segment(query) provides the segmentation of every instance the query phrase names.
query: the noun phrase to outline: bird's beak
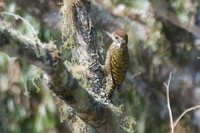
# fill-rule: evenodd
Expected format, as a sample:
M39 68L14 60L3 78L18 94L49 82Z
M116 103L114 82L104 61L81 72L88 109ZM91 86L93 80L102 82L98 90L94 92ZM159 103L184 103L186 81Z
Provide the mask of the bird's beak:
M103 31L110 37L113 41L113 38L112 34L106 31Z

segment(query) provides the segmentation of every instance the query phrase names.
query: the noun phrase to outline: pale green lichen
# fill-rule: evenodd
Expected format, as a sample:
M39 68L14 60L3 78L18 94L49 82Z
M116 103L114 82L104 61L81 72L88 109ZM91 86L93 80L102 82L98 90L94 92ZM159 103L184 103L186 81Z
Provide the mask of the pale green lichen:
M75 42L74 37L75 31L75 27L73 12L73 7L75 4L76 0L64 0L63 2L63 6L61 8L60 13L61 13L63 17L62 22L63 23L62 26L62 38L64 45L63 44L62 48L70 48L70 49L74 47Z

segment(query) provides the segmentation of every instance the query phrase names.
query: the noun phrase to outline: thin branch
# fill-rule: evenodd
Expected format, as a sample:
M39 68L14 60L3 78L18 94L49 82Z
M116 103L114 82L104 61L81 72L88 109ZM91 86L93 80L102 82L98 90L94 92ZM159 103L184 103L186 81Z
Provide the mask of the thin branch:
M200 109L200 105L196 105L198 106L194 106L187 109L176 119L174 123L173 128L175 128L178 123L183 116L187 113L194 110L199 109Z
M119 127L118 122L114 114L112 111L115 107L110 108L109 106L95 100L86 90L86 89L79 85L78 80L74 79L72 75L67 69L62 62L59 62L59 58L57 56L57 49L52 49L48 47L39 47L43 54L37 57L37 48L34 42L26 38L21 36L4 25L3 27L0 21L0 50L12 56L16 56L24 61L26 61L44 70L48 75L46 79L47 86L60 98L62 99L69 105L73 108L75 112L82 120L96 128L99 132L103 132L108 133L115 129L113 128ZM41 46L48 45L41 43ZM123 130L118 130L121 131Z
M37 54L38 50L35 42L20 35L9 27L5 25L1 20L0 23L0 49L11 56L16 56L23 60L28 62L44 70L48 74L46 78L46 83L49 88L60 98L73 108L74 112L85 122L93 127L96 131L100 133L120 132L126 132L118 116L121 113L119 109L111 105L95 100L92 95L87 92L87 88L83 88L79 83L68 70L65 66L60 56L60 52L54 44L44 44L40 42L39 49L41 51L41 55ZM92 88L102 88L103 86L101 79L101 73L98 66L90 68L89 65L98 62L98 57L96 49L96 35L95 30L90 24L89 10L91 5L90 1L86 0L81 0L73 4L73 11L76 24L77 31L78 41L81 47L86 49L81 49L81 52L85 51L86 56L89 56L83 61L83 65L85 63L90 71L91 76L88 83L89 84L91 83Z
M133 74L131 78L133 79L138 76L142 74L142 72L137 72L139 73Z
M35 40L37 43L39 39L34 28L33 27L27 20L16 14L11 13L7 12L1 12L1 14L3 14L7 15L12 16L17 20L17 19L21 19L22 21L28 25L28 28L29 26L35 38Z
M50 67L50 64L47 63L51 60L51 58L47 58L45 57L49 57L50 51L49 51L44 47L48 44L43 44L40 42L38 42L40 46L39 48L42 53L44 53L40 55L36 54L38 53L37 44L36 42L29 39L25 37L21 36L16 32L9 27L8 27L6 23L1 22L0 25L0 49L11 56L19 57L28 62L32 62L30 63L41 68L45 69L46 66Z
M31 1L21 0L15 0L16 4L20 7L22 8L20 9L24 11L23 12L29 13L35 18L39 21L40 21L43 26L48 27L58 34L60 33L61 19L61 15L59 13L59 9L62 2L62 0L42 0L44 1L38 0ZM59 36L60 38L60 35Z
M172 9L172 7L170 1L160 0L161 1L153 0L148 0L150 1L157 16L161 17L163 19L168 21L172 24L182 29L184 29L184 31L186 31L198 37L200 37L200 28L197 26L193 24L189 24L181 22L176 14Z
M166 88L167 93L166 91L167 103L167 105L169 113L170 123L171 133L174 133L174 130L176 126L183 116L187 113L194 110L199 109L200 109L200 105L194 106L187 109L174 121L176 122L173 121L173 117L170 103L169 92L170 84L172 76L172 73L170 73L169 78L167 83L164 83L164 85Z
M172 75L172 73L170 73L169 78L167 83L164 83L164 87L165 86L167 90L166 94L167 100L167 106L169 113L170 123L171 133L174 133L173 119L173 117L170 103L169 93L169 89Z

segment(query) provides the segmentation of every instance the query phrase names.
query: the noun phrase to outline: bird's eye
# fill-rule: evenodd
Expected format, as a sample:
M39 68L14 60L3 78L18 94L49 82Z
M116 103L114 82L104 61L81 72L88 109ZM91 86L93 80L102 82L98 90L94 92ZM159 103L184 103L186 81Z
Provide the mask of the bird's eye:
M115 39L119 39L118 35L117 37L116 35Z

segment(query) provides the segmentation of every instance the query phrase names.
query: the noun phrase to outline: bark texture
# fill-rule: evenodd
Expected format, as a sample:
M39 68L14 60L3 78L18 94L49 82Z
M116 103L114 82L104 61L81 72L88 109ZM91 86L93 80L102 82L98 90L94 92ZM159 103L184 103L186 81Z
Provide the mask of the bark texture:
M86 87L79 83L79 80L75 79L70 71L65 66L61 55L62 53L56 45L52 43L46 44L42 43L38 40L39 41L34 41L20 35L14 30L13 30L2 21L0 23L0 50L12 56L17 57L34 65L44 70L47 75L45 79L47 85L55 94L67 104L71 106L78 117L81 119L92 128L93 128L93 132L108 133L112 132L119 133L132 131L133 129L132 125L134 124L132 117L121 118L122 113L121 109L114 106L111 103L105 102L104 97L96 98L100 92L102 92L104 88L103 77L104 79L99 63L99 59L97 49L96 34L95 27L92 27L92 21L90 17L91 1L87 0L76 0L78 1L68 0L69 1L64 0L64 7L66 3L70 4L72 13L72 20L75 27L76 39L78 43L77 52L79 56L84 57L79 63L86 67L87 75L84 75L88 82ZM91 89L91 94L86 91ZM98 94L95 96L92 94Z

